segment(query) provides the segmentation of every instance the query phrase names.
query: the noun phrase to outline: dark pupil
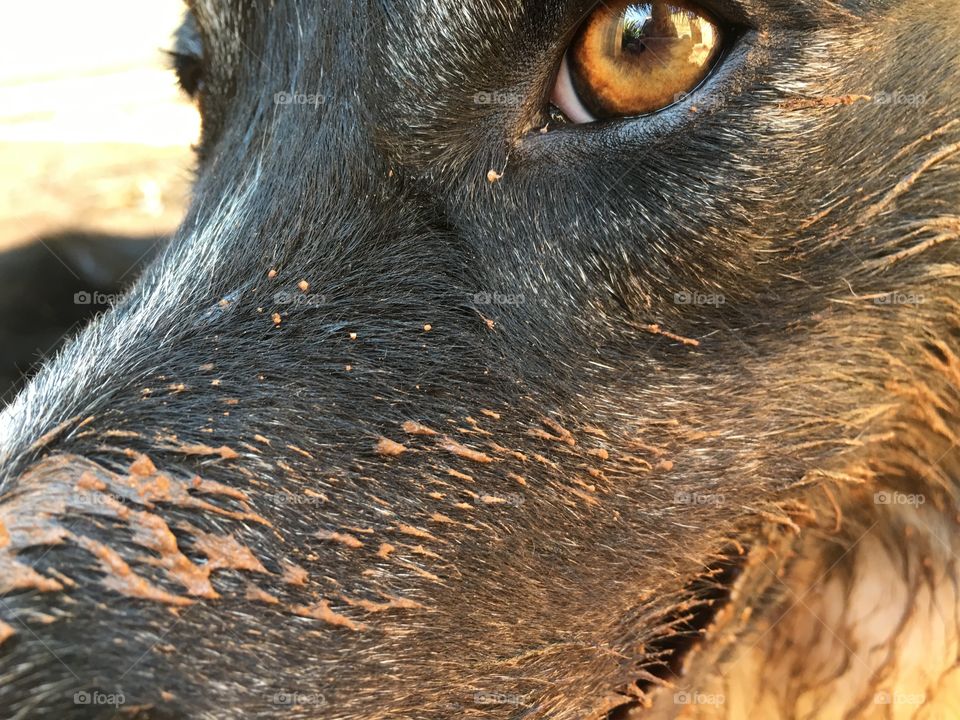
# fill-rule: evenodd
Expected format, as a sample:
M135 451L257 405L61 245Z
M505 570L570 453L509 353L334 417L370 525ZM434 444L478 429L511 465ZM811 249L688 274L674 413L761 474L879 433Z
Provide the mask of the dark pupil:
M656 2L652 3L639 3L629 5L624 12L619 46L620 53L635 55L645 52L648 48L677 39L679 35L672 18L674 14L681 11L677 7L665 2Z

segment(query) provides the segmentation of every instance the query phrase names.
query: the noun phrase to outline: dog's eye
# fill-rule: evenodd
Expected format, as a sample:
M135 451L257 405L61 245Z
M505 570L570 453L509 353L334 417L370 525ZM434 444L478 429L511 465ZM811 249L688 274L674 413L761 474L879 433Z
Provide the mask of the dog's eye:
M675 103L701 83L710 71L720 52L723 42L721 28L702 11L682 0L645 2L613 0L594 9L578 30L563 60L552 95L552 102L574 123L584 123L596 120L653 113Z
M195 97L202 87L202 59L197 56L172 52L170 54L172 63L177 79L179 85L188 96Z

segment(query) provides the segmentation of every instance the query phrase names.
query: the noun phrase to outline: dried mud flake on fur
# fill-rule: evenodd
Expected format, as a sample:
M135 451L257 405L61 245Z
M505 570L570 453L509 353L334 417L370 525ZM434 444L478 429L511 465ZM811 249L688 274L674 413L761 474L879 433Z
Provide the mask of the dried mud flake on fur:
M480 463L489 463L493 462L492 458L486 454L463 445L450 438L445 438L441 445L443 449L448 451L459 457Z
M377 442L375 448L375 452L379 455L387 457L395 457L400 455L406 451L407 447L401 443L389 439L382 436Z
M417 602L406 598L397 597L383 594L384 601L380 602L361 599L351 598L341 594L341 599L350 606L358 607L370 613L377 613L397 609L421 609L425 606Z
M314 605L304 606L305 605L291 607L291 611L300 616L320 620L332 625L344 627L353 631L357 631L365 629L365 625L354 621L347 617L336 612L331 609L328 601L324 599Z
M253 583L251 583L246 586L244 596L246 600L254 602L259 602L267 604L275 605L281 602L274 596Z
M208 558L205 568L212 570L219 569L225 569L242 570L267 574L268 572L259 559L255 556L250 548L242 544L233 535L221 535L196 531L195 548Z
M0 620L0 645L2 645L6 640L15 635L15 630L8 624Z
M84 536L73 536L78 544L96 557L105 576L102 581L103 586L128 597L155 601L172 605L191 605L193 601L182 596L172 594L154 585L133 571L127 563L115 550L100 542Z
M289 585L300 586L306 586L309 575L305 569L293 563L285 562L281 578L281 581Z
M353 535L348 533L343 533L335 531L325 531L321 530L314 534L318 539L332 541L350 548L359 548L363 547L363 542Z
M411 420L407 420L402 424L402 428L406 433L411 435L430 436L437 435L436 431L418 422Z

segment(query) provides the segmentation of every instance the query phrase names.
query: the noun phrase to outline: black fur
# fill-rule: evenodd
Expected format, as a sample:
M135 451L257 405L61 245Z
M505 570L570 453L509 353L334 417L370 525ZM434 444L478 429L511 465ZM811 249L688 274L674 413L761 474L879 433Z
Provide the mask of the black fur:
M97 318L0 415L1 520L20 529L0 556L10 578L23 563L64 586L43 592L33 577L0 601L0 616L16 633L0 644L0 705L10 717L111 717L114 706L74 703L77 690L119 694L145 717L590 718L650 701L667 717L681 709L655 687L681 673L693 636L714 623L719 600L735 585L732 609L751 608L752 620L727 632L734 642L788 602L776 572L791 574L796 551L832 569L828 548L853 548L865 527L894 528L887 508L865 500L884 487L921 493L948 519L955 514L959 457L949 439L958 427L957 214L960 144L957 4L952 0L721 0L704 3L733 29L727 55L700 93L654 116L585 126L551 125L547 96L566 44L592 1L196 2L190 19L200 36L184 86L197 89L205 127L193 206L176 238L114 311ZM192 596L172 567L172 551L149 546L141 530L152 517L166 524L195 568L217 562L203 534L231 535L261 562L263 572L225 568L211 575L219 599ZM169 601L142 599L102 557L111 548ZM188 494L151 502L137 482L158 481L140 454ZM510 92L518 104L477 104L477 92ZM92 508L76 503L77 485L110 498ZM923 103L880 102L883 93L923 94ZM316 96L307 104L277 104L278 92ZM302 584L281 579L292 562L310 574ZM726 661L714 658L685 675L699 679ZM714 297L710 304L682 304L681 293ZM189 484L196 474L235 493ZM247 591L251 581L276 598L275 604Z

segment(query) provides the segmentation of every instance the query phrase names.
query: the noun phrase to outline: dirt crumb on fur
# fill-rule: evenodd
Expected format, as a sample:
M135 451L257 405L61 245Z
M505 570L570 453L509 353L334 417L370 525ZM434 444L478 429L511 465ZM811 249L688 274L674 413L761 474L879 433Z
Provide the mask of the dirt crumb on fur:
M407 451L407 447L401 443L389 439L382 436L377 442L375 448L375 452L381 456L392 457L398 456Z
M402 423L402 429L407 433L413 435L419 435L428 436L437 435L436 431L416 421L409 420Z
M442 444L443 449L448 451L459 457L481 463L490 463L494 460L487 454L465 446L450 438L445 438Z

